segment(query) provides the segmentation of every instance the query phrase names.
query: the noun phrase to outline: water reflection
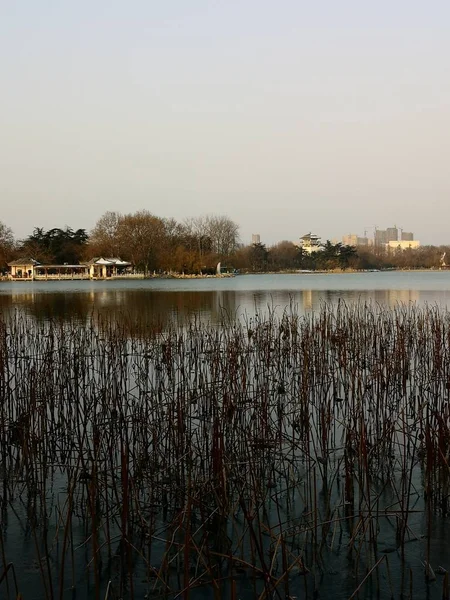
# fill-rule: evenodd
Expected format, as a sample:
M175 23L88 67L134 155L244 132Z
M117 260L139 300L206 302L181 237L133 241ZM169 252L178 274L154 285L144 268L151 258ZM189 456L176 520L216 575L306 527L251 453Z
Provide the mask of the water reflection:
M163 327L170 323L184 323L194 316L204 322L219 324L225 319L235 319L250 318L257 313L263 315L271 311L280 314L289 307L293 307L299 314L319 310L324 303L335 305L342 300L348 303L359 302L371 302L389 307L393 307L401 303L434 304L446 304L446 295L442 292L427 290L384 289L366 290L250 290L170 291L142 289L112 288L78 292L62 291L45 293L35 292L0 294L0 311L5 314L10 314L16 311L24 312L39 321L53 319L83 323L90 321L93 316L112 316L119 322L123 320L138 322L147 324L156 323Z

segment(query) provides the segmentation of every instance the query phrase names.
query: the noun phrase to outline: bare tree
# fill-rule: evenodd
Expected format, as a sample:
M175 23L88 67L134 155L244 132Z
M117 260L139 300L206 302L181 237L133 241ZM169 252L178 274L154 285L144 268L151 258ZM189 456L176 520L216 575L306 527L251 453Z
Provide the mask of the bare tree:
M203 216L199 217L192 217L187 219L183 222L186 238L186 243L190 251L191 250L197 250L201 259L211 251L211 239L209 235L207 218Z
M270 267L275 270L294 269L299 267L301 260L301 251L294 243L284 240L273 246L269 250Z
M98 220L94 228L91 232L89 242L89 246L92 254L103 255L109 257L115 257L120 256L123 249L120 245L120 241L119 230L121 221L123 217L118 212L108 211Z
M14 252L15 242L12 230L8 227L0 220L0 269L5 268L7 263L11 258Z
M239 241L239 226L229 218L225 216L216 216L207 216L205 220L207 234L211 240L213 252L219 256L223 257L228 256L234 252L237 249Z
M129 259L133 264L142 269L145 273L160 267L166 236L165 225L164 220L154 215L148 211L144 210L132 214L124 215L120 220L118 230L118 234L120 245L124 250L123 255Z

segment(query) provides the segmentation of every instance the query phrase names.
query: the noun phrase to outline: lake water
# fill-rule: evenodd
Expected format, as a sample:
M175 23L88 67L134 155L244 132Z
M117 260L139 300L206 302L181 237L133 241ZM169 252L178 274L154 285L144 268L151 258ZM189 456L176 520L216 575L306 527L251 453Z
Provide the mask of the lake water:
M408 597L442 599L443 577L426 584L422 564L426 556L432 557L434 567L450 568L447 550L450 521L445 512L427 517L422 485L423 465L415 456L420 446L413 418L422 423L427 398L439 389L444 429L448 424L448 402L430 353L424 366L427 384L420 399L409 387L406 395L397 387L398 370L390 371L389 389L382 391L384 418L394 429L411 410L405 429L394 434L395 446L380 471L392 471L390 482L373 486L381 531L375 560L364 529L356 533L346 524L344 495L342 423L358 423L347 411L350 403L341 389L337 399L326 382L331 372L348 373L340 353L348 348L337 338L322 355L328 366L309 388L309 375L321 365L304 367L305 356L296 344L276 347L279 364L274 363L274 341L260 330L262 351L232 333L215 345L212 333L205 346L195 335L189 339L201 355L169 339L147 343L135 340L116 347L95 329L82 327L100 317L139 323L182 324L193 319L212 324L215 332L223 321L253 319L255 315L280 314L290 306L301 315L319 311L323 305L366 303L390 310L402 305L450 307L450 271L434 272L381 272L338 274L251 275L219 279L159 279L126 281L0 282L0 316L26 315L3 346L17 342L14 353L0 348L0 389L9 391L1 431L14 441L2 441L3 481L8 480L10 499L2 508L0 563L13 561L25 600L52 597L43 584L47 570L56 590L61 576L63 593L54 597L82 599L95 597L91 560L91 532L84 529L83 513L94 512L94 495L103 516L120 493L124 482L117 441L125 432L139 452L133 463L133 497L147 507L137 529L153 520L156 531L151 563L158 566L169 540L184 543L183 536L175 537L191 506L179 506L185 499L174 497L172 509L178 512L167 535L167 489L186 473L180 466L189 450L193 481L200 486L199 499L215 507L216 496L208 497L207 467L216 429L233 451L241 446L240 431L252 440L230 472L257 490L267 499L267 521L281 519L294 539L288 549L289 564L302 543L306 563L316 552L322 557L306 578L298 567L290 572L294 597L349 599L377 558L383 559L377 575L361 588L360 598ZM383 435L376 434L378 400L369 383L384 381L381 371L390 367L379 355L368 368L362 361L348 370L355 386L364 379L361 399L368 404L358 416L365 419L372 446L383 445ZM302 395L308 393L304 418L319 432L325 409L333 415L329 443L329 486L319 482L324 449L305 450L295 429ZM119 579L115 562L122 551L120 513L113 514L109 532L100 531L98 544L112 536L116 550L103 567L100 587L103 600L109 580ZM125 590L122 597L158 597L153 579L135 556L136 594ZM34 326L30 341L46 351L37 357L27 349L28 322L71 322L71 336L62 327L51 332ZM262 591L242 568L234 574L239 598L249 600ZM405 562L400 555L396 535L406 496L410 499ZM297 541L297 529L307 538L318 525L309 519L312 502L323 516L322 544ZM261 543L274 565L280 550L275 526ZM249 527L236 505L229 513L236 518L228 535L248 536ZM127 404L121 432L116 409L110 411L113 396ZM206 584L191 594L192 600L217 597ZM68 476L77 472L72 505L67 502ZM170 584L181 591L183 576L173 565ZM239 471L251 454L261 473ZM411 460L412 489L406 489L403 465ZM29 449L20 437L31 422L34 428ZM244 560L255 553L252 540L242 543ZM356 558L347 551L359 534L362 540ZM96 489L90 482L100 464L105 464ZM363 514L365 492L361 489L354 506ZM395 363L395 352L389 342L381 350ZM36 515L37 504L49 508L41 523ZM168 418L177 405L179 424L174 428ZM214 396L219 418L213 419L209 411ZM215 387L212 375L217 369L224 384ZM237 347L249 350L235 360L231 352ZM446 363L450 349L445 346L437 354ZM59 559L65 552L68 567L61 573ZM253 380L242 386L242 373L250 374ZM225 586L220 597L231 597L231 590ZM44 525L47 530L47 546L42 545ZM284 437L275 456L279 431ZM201 529L199 510L193 527ZM289 447L289 464L281 448ZM67 525L67 538L72 544L63 549ZM268 441L262 437L262 431L274 436ZM230 412L219 412L230 401ZM313 445L323 438L313 433ZM387 428L384 432L386 439L393 433ZM78 465L80 455L87 466ZM332 519L333 529L324 531ZM426 532L431 532L428 550ZM205 542L205 557L211 548ZM370 348L364 359L371 360Z
M371 302L390 307L403 303L429 304L444 307L450 305L450 270L431 272L379 272L336 274L242 275L233 278L185 279L162 279L118 281L7 282L0 283L0 311L22 310L38 319L54 318L87 320L95 312L123 315L132 319L165 321L174 318L182 321L193 315L199 315L205 322L218 323L226 316L233 318L271 310L281 311L292 303L300 314L313 310L317 311L323 302L333 304L341 300L348 302Z

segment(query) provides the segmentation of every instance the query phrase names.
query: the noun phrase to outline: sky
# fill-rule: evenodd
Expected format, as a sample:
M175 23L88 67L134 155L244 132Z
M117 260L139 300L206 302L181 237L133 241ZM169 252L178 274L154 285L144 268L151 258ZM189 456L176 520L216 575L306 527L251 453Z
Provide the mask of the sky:
M310 231L328 240L350 233L373 235L373 229L397 225L425 244L450 244L450 1L382 0L315 0L208 0L0 0L0 218L20 240L37 228L69 227L91 229L106 210L127 213L145 209L159 216L178 220L210 214L227 216L240 225L241 241L250 244L252 233L259 233L264 244L296 239Z

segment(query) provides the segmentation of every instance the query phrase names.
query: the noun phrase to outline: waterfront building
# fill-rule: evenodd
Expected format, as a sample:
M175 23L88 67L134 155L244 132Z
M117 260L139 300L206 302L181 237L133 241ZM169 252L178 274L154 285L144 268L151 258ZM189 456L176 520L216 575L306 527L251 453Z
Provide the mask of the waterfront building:
M91 279L102 279L112 277L114 277L123 273L131 267L131 262L123 261L119 258L106 258L101 257L97 258L94 258L86 264L89 268L89 275Z
M322 246L320 241L320 237L310 232L300 238L300 246L303 250L309 254L311 254L322 249Z
M123 261L119 258L110 258L106 259L99 257L85 263L73 265L69 264L42 264L32 258L22 258L8 263L8 267L10 268L9 279L22 281L27 280L49 280L72 279L103 279L111 277L124 276L131 268L131 263Z
M10 268L9 277L13 279L33 279L34 273L34 268L41 263L30 257L23 257L16 260L12 261L8 263L8 267Z

